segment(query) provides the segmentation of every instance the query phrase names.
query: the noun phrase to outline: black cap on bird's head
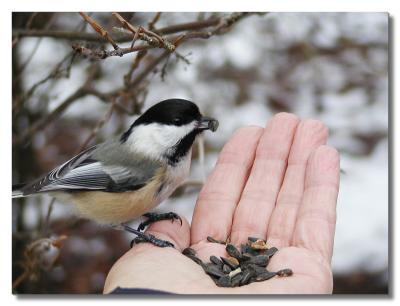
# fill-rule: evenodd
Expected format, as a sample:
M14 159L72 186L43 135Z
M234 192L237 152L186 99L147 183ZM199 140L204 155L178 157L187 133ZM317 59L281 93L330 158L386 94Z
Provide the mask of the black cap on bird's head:
M160 124L173 125L179 126L187 124L195 120L200 120L202 116L196 104L187 100L181 99L169 99L158 103L154 105L147 110L134 122L134 126L141 124L160 123Z
M183 99L167 99L156 104L151 107L142 114L121 137L121 141L124 143L131 133L133 128L140 125L158 124L170 126L183 126L195 122L195 129L198 133L208 129L214 132L218 127L218 121L209 117L202 116L197 105L190 101Z

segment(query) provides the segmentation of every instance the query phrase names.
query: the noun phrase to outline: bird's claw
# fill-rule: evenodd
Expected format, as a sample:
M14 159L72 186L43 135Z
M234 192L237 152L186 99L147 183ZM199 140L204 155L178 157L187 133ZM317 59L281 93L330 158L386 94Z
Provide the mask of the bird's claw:
M155 235L147 234L143 234L143 236L139 236L132 240L130 244L131 249L135 244L147 242L159 247L173 247L174 249L174 244L168 241L159 239L154 236Z
M139 224L137 230L141 231L145 229L145 227L155 222L163 220L172 220L170 221L174 222L174 220L179 220L181 225L181 227L183 223L181 218L178 214L171 212L167 212L169 213L156 214L158 213L147 213L143 215L143 216L147 218L147 220Z

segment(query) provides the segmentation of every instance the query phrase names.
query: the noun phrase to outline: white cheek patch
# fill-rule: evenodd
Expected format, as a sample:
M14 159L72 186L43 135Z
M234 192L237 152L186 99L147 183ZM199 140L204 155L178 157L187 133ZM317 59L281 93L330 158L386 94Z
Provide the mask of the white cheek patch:
M175 146L178 142L195 128L196 123L194 120L193 122L182 126L168 125L164 125L157 123L153 123L145 125L141 125L137 126L132 130L132 134L128 138L126 143L132 151L141 153L154 159L160 159L170 149Z

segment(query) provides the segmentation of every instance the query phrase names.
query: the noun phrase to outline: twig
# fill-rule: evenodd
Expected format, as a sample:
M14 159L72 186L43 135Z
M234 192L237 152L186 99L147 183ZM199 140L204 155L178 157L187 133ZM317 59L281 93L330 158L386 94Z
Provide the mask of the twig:
M174 50L182 43L187 40L196 38L207 39L214 35L222 34L222 30L224 30L228 28L246 16L249 16L254 13L234 13L220 20L217 26L214 30L208 31L192 32L188 32L174 38L174 42L172 44ZM110 56L122 56L126 54L138 51L138 47L122 49L118 50L120 52L112 51L102 51L98 52L76 45L72 47L79 53L99 59L104 59ZM137 29L135 28L130 29L136 33ZM143 39L143 32L138 35ZM165 48L170 52L172 52L170 47ZM147 50L155 46L147 46Z
M19 144L24 142L32 137L38 130L42 129L48 125L62 114L72 103L81 98L87 94L82 86L72 94L53 111L45 117L33 123L29 128L24 131L18 136L13 139L13 145Z
M23 72L34 57L34 56L39 48L41 42L41 38L40 38L36 40L35 45L32 49L31 53L27 57L25 61L25 62L22 63L18 70L18 76Z
M187 40L192 39L196 39L198 38L203 39L207 39L211 37L213 35L211 31L206 31L208 32L190 32L183 34L182 34L175 39L174 43L176 47L177 47Z
M134 34L134 35L131 45L131 49L135 48L134 47L135 42L136 42L139 37L139 32L140 34L141 27L139 27L139 28Z
M88 15L85 13L81 12L79 13L85 20L85 21L89 23L93 29L109 42L113 46L114 50L118 50L119 48L119 47L108 33L108 32L92 18Z
M125 48L120 48L117 50L108 51L106 50L93 50L77 44L73 44L75 45L72 45L72 49L78 54L94 59L105 59L111 56L117 56L121 57L126 54L134 52L146 50L152 48L151 46L146 45L142 45L136 46L132 48L131 47Z
M167 73L167 68L169 61L170 57L170 53L168 57L167 57L165 62L161 69L161 79L164 83L165 80L165 77Z
M202 135L201 134L199 138L198 136L198 142L199 158L199 162L201 170L201 180L203 184L204 184L206 180L205 161L205 156L204 158L205 153L204 140L204 136Z
M26 28L28 29L31 28L33 21L36 17L38 14L38 12L33 12L30 16L26 24Z
M137 75L135 79L131 81L130 85L131 87L135 87L146 78L147 75L161 62L167 58L170 54L170 52L168 51L164 51L163 53L151 61L143 71Z
M76 31L42 30L38 30L34 29L30 30L20 29L14 29L11 36L20 38L25 37L47 37L56 39L77 40L81 40L91 42L106 42L107 40L103 37L100 36L96 33L89 33L80 31ZM113 39L116 42L126 42L131 40L131 35L119 35Z
M53 210L54 205L55 201L55 198L52 198L49 203L45 220L44 224L42 228L42 237L47 236L48 230L49 230L50 222L50 217Z
M224 18L221 18L219 24L212 30L212 34L220 34L222 30L228 29L231 26L235 23L239 21L245 17L254 14L261 14L259 13L239 12L234 12L236 13L232 13L228 16Z
M130 69L126 75L124 75L124 83L127 88L130 84L131 79L134 71L136 70L140 63L147 53L147 50L142 50L144 51L139 51L136 55L135 59L132 64L130 68Z
M157 12L153 18L148 24L148 29L152 31L154 30L154 27L156 23L157 23L160 18L162 13L161 12Z
M115 12L111 14L127 29L132 33L134 34L134 37L138 38L141 40L145 41L150 45L154 47L158 47L166 49L172 52L175 48L175 46L166 39L155 33L142 27L135 27L132 25L127 21L119 14Z
M137 34L138 30L135 28L119 14L117 12L113 12L112 15L127 29L132 33L135 34Z
M179 60L183 61L186 65L190 65L191 63L189 59L187 57L191 55L192 53L190 52L186 55L182 55L181 53L177 52L174 53L174 54L179 62Z
M12 110L15 112L18 107L26 100L29 99L36 90L36 89L49 80L55 78L60 77L61 75L64 71L66 72L65 76L68 77L70 72L71 67L74 59L74 53L70 52L70 53L66 55L47 76L33 85L32 86L19 100L18 98L14 104L13 102ZM68 66L62 69L61 70L62 65L70 58L71 58L70 62Z
M91 65L87 78L84 84L79 88L50 113L47 116L43 117L35 122L27 129L13 139L13 145L19 144L24 142L31 138L37 131L43 129L53 121L59 117L69 106L77 100L89 94L90 85L89 85L94 78L96 74L96 65Z
M12 31L12 37L49 37L57 39L78 40L90 41L99 42L103 42L107 40L103 37L98 35L98 34L74 31L64 31L42 30L36 30L16 29ZM181 32L186 31L198 30L217 25L220 21L220 18L212 18L205 20L178 24L162 28L156 29L152 32L162 35L167 35ZM123 34L115 35L114 40L116 43L128 42L132 40L132 35L127 33Z
M38 12L33 12L35 13L32 13L28 20L26 24L25 29L28 30L30 29L33 21L36 16L37 16ZM13 47L18 43L19 39L19 37L14 37L12 43L12 47ZM36 48L35 46L34 50ZM34 52L36 52L35 50Z
M185 31L194 31L206 28L217 25L220 21L220 18L210 18L210 19L192 22L173 25L158 29L156 29L153 31L161 35L165 35L177 33Z
M18 277L17 278L17 279L13 281L12 286L13 291L15 289L30 275L30 271L28 269L24 269L24 272Z
M39 38L36 42L36 43L31 53L27 58L24 63L19 66L17 74L13 83L14 84L19 81L20 77L22 73L23 72L34 57L39 47L41 42L41 38ZM44 27L45 30L48 30L52 25L54 21L56 13L54 13L49 19ZM26 28L27 30L31 28L31 25L34 19L37 16L38 12L37 14L36 12L31 15L29 20L27 23Z
M92 139L96 136L99 131L110 118L114 110L116 102L114 97L112 100L112 103L110 107L105 114L102 119L100 119L89 135L77 151L77 153L78 153L84 149L85 149Z

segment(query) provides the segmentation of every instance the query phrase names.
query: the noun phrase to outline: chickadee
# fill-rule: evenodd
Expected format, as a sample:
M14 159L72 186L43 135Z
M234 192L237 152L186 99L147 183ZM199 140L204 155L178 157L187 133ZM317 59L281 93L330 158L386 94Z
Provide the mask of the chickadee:
M43 193L48 193L60 201L73 203L81 216L105 224L110 224L136 234L141 241L147 241L159 246L172 246L172 244L141 232L145 225L158 220L180 218L175 213L160 214L145 214L169 197L172 193L185 179L189 173L191 158L191 148L196 136L206 130L216 131L218 127L218 120L202 116L196 104L182 99L169 99L158 103L150 108L144 113L119 137L91 147L51 171L43 177L29 184L13 186L12 198L23 197ZM147 221L139 226L138 231L129 227L124 223L139 217L144 214L148 217Z

